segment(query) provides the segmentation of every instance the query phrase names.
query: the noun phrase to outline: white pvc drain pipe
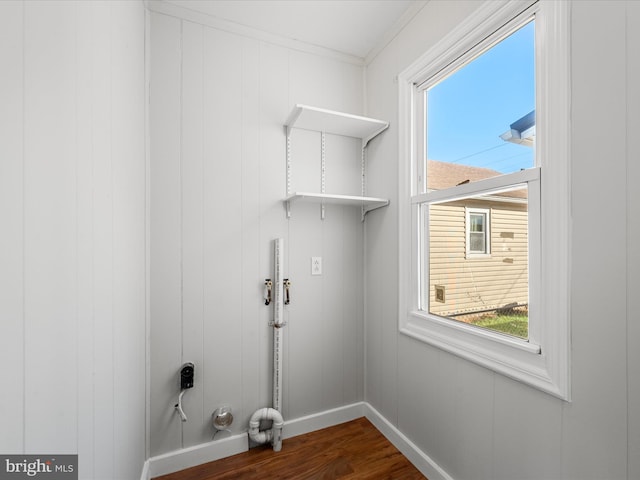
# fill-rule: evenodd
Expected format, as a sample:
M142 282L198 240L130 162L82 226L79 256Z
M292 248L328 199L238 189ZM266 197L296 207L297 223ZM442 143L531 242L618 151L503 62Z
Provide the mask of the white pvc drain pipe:
M263 408L256 411L251 417L249 427L249 437L255 442L261 444L271 442L276 452L281 450L282 442L282 430L284 423L281 412L282 406L282 351L283 333L282 329L285 325L283 318L283 283L284 241L281 237L274 241L274 255L275 275L273 284L274 290L274 320L272 324L273 328L273 408ZM260 422L264 421L272 421L271 429L260 431Z
M249 427L249 436L254 442L262 444L271 442L273 446L273 450L277 452L281 450L282 442L282 429L284 425L284 421L282 415L275 409L266 407L255 411L250 420ZM260 424L262 420L267 421L272 421L271 429L259 431Z

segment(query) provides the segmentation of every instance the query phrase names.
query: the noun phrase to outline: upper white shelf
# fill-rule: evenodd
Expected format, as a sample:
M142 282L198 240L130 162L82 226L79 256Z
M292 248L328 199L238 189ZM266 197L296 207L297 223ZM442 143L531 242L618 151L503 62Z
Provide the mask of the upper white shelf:
M358 138L362 139L364 147L373 138L389 127L389 123L381 120L328 110L320 108L297 104L292 111L286 121L285 126L292 128L298 128Z
M320 204L323 206L321 218L324 218L324 204L335 204L361 207L363 221L367 212L389 205L389 200L382 198L359 196L332 194L303 192L297 192L288 196L284 201L287 211L287 216L290 216L292 202L300 201Z

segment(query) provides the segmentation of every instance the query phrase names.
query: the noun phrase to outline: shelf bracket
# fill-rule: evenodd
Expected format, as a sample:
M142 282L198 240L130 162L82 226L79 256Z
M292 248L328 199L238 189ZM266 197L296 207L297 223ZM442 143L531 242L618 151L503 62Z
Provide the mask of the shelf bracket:
M361 151L361 194L362 196L366 196L366 175L365 171L366 155L365 153L366 149L366 142L365 144L363 140Z
M321 193L325 194L326 183L325 179L326 171L326 166L325 133L324 130L321 134ZM321 204L321 220L325 220L325 205L324 200Z
M286 128L286 196L288 197L291 192L291 127L287 125ZM286 210L287 218L288 220L291 216L290 202L286 202Z
M305 105L296 104L285 123L286 143L286 197L284 201L288 220L292 216L291 203L300 200L320 203L321 213L321 220L325 218L325 204L353 205L361 207L362 222L369 211L388 205L390 201L383 199L366 197L366 154L365 150L371 140L388 128L389 123L381 120L313 107ZM361 196L326 194L326 161L325 138L326 133L361 139ZM292 192L292 156L291 135L294 127L321 133L321 193Z

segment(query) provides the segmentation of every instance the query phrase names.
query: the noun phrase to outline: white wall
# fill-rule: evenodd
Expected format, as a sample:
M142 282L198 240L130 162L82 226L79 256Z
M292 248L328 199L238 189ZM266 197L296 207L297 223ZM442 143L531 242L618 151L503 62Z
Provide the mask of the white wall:
M273 276L272 239L285 238L285 276L292 280L291 305L285 308L283 413L286 421L363 399L363 229L358 209L328 206L325 221L320 220L319 206L294 205L291 219L287 221L281 200L285 197L285 138L283 124L294 104L301 103L361 114L363 107L363 66L324 55L314 54L213 28L205 21L189 21L162 13L151 14L151 94L150 115L151 149L151 286L151 455L156 455L212 440L211 413L224 403L234 408L233 434L247 430L249 417L256 409L271 405L271 312L262 299L263 279ZM357 193L360 187L358 142L341 137L327 136L327 191L331 193ZM320 135L299 130L293 134L293 190L320 190ZM183 396L188 421L182 424L174 409L179 391L178 370L184 361L195 362L195 386ZM324 275L311 277L311 256L323 256Z
M572 254L573 402L568 404L397 333L397 213L393 201L397 196L397 87L393 78L476 7L477 1L433 1L366 67L368 114L393 121L390 130L369 146L369 193L392 198L391 206L369 215L364 231L357 210L330 206L323 222L316 206L295 205L290 221L284 218L284 120L294 103L306 103L362 114L362 67L159 14L152 14L151 51L150 291L151 295L151 455L210 440L210 413L224 402L235 408L234 432L244 431L249 414L270 402L270 311L261 303L261 281L271 273L271 239L284 236L287 249L286 270L294 285L285 336L285 417L290 419L365 399L456 479L602 479L640 478L640 332L634 299L640 288L640 257L634 243L640 233L639 150L634 135L640 127L640 34L632 28L640 19L640 6L634 2L573 2L572 166L573 242ZM140 2L5 2L0 3L0 194L0 360L2 453L80 453L80 479L136 479L145 458L145 313L144 8ZM305 152L294 164L294 189L318 185L317 135L302 132L294 139L294 152ZM327 188L341 190L358 165L335 163L358 149L351 141L330 137ZM187 359L196 363L197 386L184 397L189 422L182 424L174 414L178 367ZM310 277L310 256L324 257L324 276Z
M0 452L7 454L79 454L79 479L119 479L139 478L145 452L145 251L144 8L141 2L40 2L4 1L0 3L0 181L0 370L2 426Z
M575 1L572 10L572 229L571 288L572 332L572 403L567 403L398 333L397 326L397 292L389 287L397 281L397 211L393 203L381 214L366 221L366 323L365 398L455 479L631 479L640 477L640 356L638 319L635 302L640 286L640 263L635 242L639 232L638 147L635 138L639 126L640 66L638 55L640 38L634 27L640 19L640 7L634 2ZM397 119L397 87L393 78L478 6L478 2L452 2L432 0L421 12L367 68L367 107L372 116ZM397 133L393 126L370 157L370 180L376 194L397 198Z

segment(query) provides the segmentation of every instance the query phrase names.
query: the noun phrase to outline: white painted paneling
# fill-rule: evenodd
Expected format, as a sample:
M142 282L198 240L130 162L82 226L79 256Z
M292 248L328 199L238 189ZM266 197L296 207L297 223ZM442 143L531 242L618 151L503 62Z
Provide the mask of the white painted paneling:
M361 163L362 155L361 140L353 138L335 135L325 135L325 165L326 169L325 180L325 189L326 193L334 194L353 195L358 196L362 195L361 188L362 181L361 174ZM301 191L311 191L301 189Z
M94 356L95 337L94 333L95 321L93 314L95 291L93 281L94 274L93 179L94 164L93 155L93 129L94 115L98 115L93 106L94 90L92 81L95 62L99 61L100 55L94 55L94 41L85 41L77 46L77 95L78 99L77 112L77 176L85 180L77 185L78 251L78 288L77 292L78 300L77 310L78 320L78 358L83 360L78 364L78 379L92 379L96 360ZM96 454L93 421L80 421L78 427L78 456L84 460L80 462L78 475L82 478L91 478L95 473ZM94 386L92 381L78 381L78 416L83 419L95 419ZM100 21L99 12L88 3L83 3L78 9L78 16L87 20L77 25L79 38L91 38ZM113 464L109 463L106 468L111 469Z
M438 370L441 352L434 350L422 353L421 346L416 340L408 338L400 338L400 345L398 359L398 363L406 374L397 379L398 383L398 390L403 393L398 397L397 418L385 415L393 424L397 424L399 429L422 449L434 455L440 451L438 445L446 433L446 429L441 422L442 409L449 406L438 400L443 394L442 377ZM367 377L367 389L369 382L381 383L379 379ZM367 390L367 394L382 396L379 392ZM367 345L367 353L372 356L376 353L370 351L370 345ZM419 362L415 361L419 354ZM425 411L431 412L426 416ZM384 405L387 410L390 406Z
M344 230L346 238L350 238L351 243L343 245L344 252L343 257L344 266L343 275L345 292L349 292L351 296L343 308L344 321L343 325L345 369L343 380L345 386L344 399L346 403L361 401L364 397L364 274L364 229L362 223L358 224L357 220L361 220L361 213L357 209L347 208L343 219L346 223Z
M242 46L236 36L206 28L204 34L204 116L205 120L204 175L204 267L204 377L205 407L212 411L216 406L229 405L235 410L236 422L233 427L234 432L240 430L241 416L237 410L241 407L242 395L242 381L241 370L243 358L242 345L242 227L243 218L242 203Z
M286 152L281 120L289 114L288 93L288 78L289 54L286 49L261 43L259 55L260 70L259 75L260 80L259 93L260 104L259 149L260 160L259 164L260 214L259 276L257 280L261 286L264 279L273 276L274 267L273 238L285 238L284 267L285 277L291 278L291 272L288 239L288 222L285 217L285 211L281 200L286 189L284 160ZM261 300L255 328L258 355L252 359L258 376L256 397L252 399L245 398L245 411L249 413L272 403L272 360L263 360L271 357L273 330L267 323L273 319L273 308L266 306ZM289 329L285 328L283 338L284 345L283 364L283 404L288 405L289 373ZM290 323L290 307L286 306L283 312L285 322ZM292 293L294 300L299 286L294 279Z
M365 347L367 354L365 389L375 389L373 406L383 412L387 419L394 423L398 421L397 402L398 398L397 375L398 364L397 355L397 325L389 319L395 318L397 281L397 273L393 265L387 268L383 259L392 260L391 246L393 239L388 236L397 230L394 222L389 226L388 211L369 213L366 223L365 244L366 244L365 265L366 276L365 281L365 313L367 317L365 328L367 338ZM394 178L392 173L386 178Z
M492 449L494 472L492 478L512 478L537 480L541 478L564 478L561 472L562 444L562 406L555 398L495 373L494 408L493 418L495 419L493 428Z
M640 345L637 341L640 337L640 324L638 320L636 295L640 290L640 251L637 247L637 240L640 236L640 189L636 187L640 184L640 149L634 135L640 128L640 112L634 106L640 105L640 58L637 54L640 49L640 31L636 26L640 20L640 2L628 1L626 5L627 11L626 22L627 44L626 56L627 60L627 110L626 114L627 124L626 137L627 151L627 217L628 221L627 238L627 331L627 344L628 394L627 402L628 410L628 443L627 450L628 466L627 479L640 478Z
M145 412L146 406L144 401L146 352L145 300L146 294L145 248L146 198L145 185L146 181L144 123L145 113L144 76L144 7L138 2L119 0L105 3L111 7L111 55L110 59L112 83L112 144L113 252L114 301L113 334L114 338L113 391L114 400L113 426L108 429L103 420L96 424L113 433L112 441L114 445L113 479L136 478L142 468L141 461L146 458ZM99 450L96 455L98 465L96 477L107 478L108 472L101 469ZM96 431L97 435L107 434L102 431Z
M181 133L181 196L182 200L181 213L182 217L181 238L183 256L182 263L182 319L183 341L182 362L192 361L195 366L195 378L194 387L186 393L183 399L188 421L183 426L184 436L188 442L184 447L208 441L212 438L203 427L208 416L209 406L204 404L204 350L205 342L201 334L204 323L204 299L203 288L204 268L203 263L204 241L204 203L204 106L202 102L204 87L204 31L202 26L188 22L182 22L181 116L182 120Z
M152 15L152 21L156 28L151 28L151 77L150 128L151 135L150 200L150 276L151 330L150 334L151 364L150 395L151 403L150 422L155 427L150 440L151 454L181 448L181 422L174 409L179 391L179 370L182 364L181 279L181 245L180 134L181 130L180 109L181 21L160 15Z
M489 439L491 435L496 436L493 432L494 414L494 396L495 374L474 364L459 359L456 363L454 395L454 421L466 427L447 430L452 437L451 444L455 445L452 449L448 472L456 479L472 478L478 480L491 480L495 478L494 464L486 461L493 454L494 446L493 438Z
M337 111L361 115L365 113L362 109L363 96L363 70L360 66L351 64L342 64L339 68L335 68L333 63L326 59L327 67L323 69L323 85L324 95L323 102L324 108Z
M76 392L77 362L75 349L77 332L75 290L77 285L75 248L76 244L75 147L76 102L75 93L75 14L73 5L44 2L34 2L25 4L25 48L24 59L25 85L24 168L25 182L24 201L25 229L24 233L25 263L25 350L25 451L42 453L55 445L57 453L75 453L77 446L76 432L78 421L76 415L77 397L70 392ZM61 399L52 403L51 398Z
M0 211L6 230L2 237L2 251L11 252L0 274L3 296L2 329L13 336L12 345L2 345L3 354L12 355L0 371L3 384L12 386L2 410L12 413L4 421L1 449L7 453L78 453L80 478L129 479L139 476L145 453L145 240L144 83L144 8L141 2L3 2L0 6L3 39L0 54L5 72L0 80L3 109L0 115L2 166L2 199Z
M386 405L382 405L382 397L381 392L385 387L384 380L381 376L382 362L386 360L396 364L398 359L384 359L382 355L382 310L384 277L386 273L384 269L384 262L379 261L385 253L379 247L380 235L370 235L372 219L367 219L365 238L365 254L364 265L366 276L364 280L364 292L365 304L364 308L365 322L364 328L365 338L365 363L364 367L365 377L365 398L375 408L394 424L398 421L394 411L389 410ZM373 223L380 222L374 218Z
M315 103L362 115L361 67L287 49L158 14L152 14L151 164L152 350L163 358L152 357L151 454L156 455L211 440L210 416L214 409L226 403L234 409L233 434L247 430L249 416L258 408L271 405L272 329L268 325L274 307L263 305L262 287L265 278L273 276L273 238L285 238L285 277L292 279L292 305L285 307L284 356L284 417L288 420L363 400L362 253L363 228L358 209L333 206L327 209L327 220L321 221L319 205L294 205L291 220L286 219L282 201L286 194L284 123L294 103ZM201 412L194 415L180 431L165 428L171 412L158 411L174 403L171 379L179 365L169 365L181 351L186 361L186 351L202 352L202 367L196 367ZM320 190L320 136L318 132L295 131L293 181ZM340 138L331 145L334 184L360 190L359 142ZM310 275L310 256L323 256L326 274L317 278ZM155 296L162 281L169 287L170 295ZM167 317L167 311L181 304L182 316ZM178 148L183 158L176 160L168 152ZM175 277L181 278L181 298L177 287ZM154 222L167 227L154 229ZM180 232L180 245L174 229Z
M23 66L23 2L17 1L0 3L0 63L3 67L3 73L0 77L0 120L0 204L0 223L3 227L3 232L0 236L0 263L2 270L0 277L0 364L12 368L0 368L0 384L4 385L6 394L0 398L0 410L4 412L3 430L11 433L0 435L0 452L21 454L24 444L23 414L24 410L24 383L23 370L14 366L21 365L24 359L25 338L24 333L24 236L23 130L24 118L23 101L24 89Z
M315 131L310 131L296 128L291 130L290 141L290 153L291 157L290 180L290 193L301 192L321 192L321 134ZM325 135L325 147L326 145L326 139L327 135ZM319 216L319 208L317 208L318 214Z
M240 200L242 205L241 244L241 264L237 266L241 270L242 280L240 308L242 317L241 334L242 369L240 373L242 394L237 417L242 423L255 412L254 403L258 396L260 369L256 368L260 361L260 312L265 306L259 299L262 272L260 263L261 239L261 197L260 186L262 182L261 173L261 110L261 80L260 43L251 39L244 39L242 43L242 83L241 87L242 137L242 152L240 177L242 181L242 195Z
M115 360L114 335L115 299L114 294L115 282L113 242L114 238L113 163L112 108L111 43L111 9L103 8L93 12L91 24L93 43L91 70L92 86L92 122L91 137L93 166L92 177L99 180L92 184L92 215L91 222L93 254L92 265L94 275L93 286L94 319L92 348L95 353L93 396L94 417L97 421L95 428L100 434L93 439L95 462L104 454L106 458L115 458L114 429L115 398L114 391L115 373L114 364ZM105 476L114 476L114 463L98 467ZM99 470L94 465L94 474Z
M291 50L289 54L290 61L289 65L288 74L289 108L293 108L295 104L303 104L325 108L326 98L325 90L326 68L335 67L335 63L307 53ZM341 110L335 107L331 110ZM282 119L283 124L287 117Z
M576 2L572 12L572 137L572 191L573 219L571 311L572 315L572 405L565 405L563 421L563 476L571 478L625 478L627 461L626 334L626 199L625 184L626 130L605 119L619 119L623 125L626 114L625 41L625 10L623 5L603 2ZM605 99L592 93L595 88L621 93ZM604 38L596 41L592 34L592 26L595 19ZM605 242L608 248L606 255L595 254ZM598 218L598 229L594 232L587 224ZM594 196L594 186L599 193Z
M638 350L631 339L637 338L630 293L637 290L636 260L631 245L637 227L633 213L638 201L632 188L635 173L633 132L637 114L631 106L637 103L636 35L630 32L638 13L634 2L573 2L572 29L572 190L573 237L572 250L572 354L573 398L571 404L555 399L428 346L397 335L397 312L387 306L396 304L397 292L388 286L397 276L397 186L395 158L398 150L398 140L394 125L369 148L368 185L378 195L391 197L391 206L369 216L366 223L365 284L366 314L365 337L366 358L365 399L455 478L505 479L520 478L637 478L638 472L639 429L637 401L640 396L634 365L638 364ZM449 2L432 0L367 67L367 111L371 116L393 120L397 115L397 88L393 77L478 7L479 2ZM590 229L597 218L597 230Z
M348 231L344 229L344 206L326 206L326 216L323 222L322 237L322 248L324 252L332 252L323 259L322 281L322 318L320 322L322 329L315 344L322 347L322 379L321 384L326 387L322 389L322 408L341 406L343 401L343 383L341 379L344 373L345 338L342 334L344 321L344 307L351 303L353 292L349 289L345 288L342 268L344 264L344 253L343 245L352 241L347 235Z
M289 245L290 259L289 270L291 278L297 286L295 290L295 302L289 306L290 315L289 336L287 347L289 353L288 372L289 388L288 402L284 406L285 419L297 418L322 410L323 390L323 362L325 334L327 320L324 305L330 301L336 301L325 297L323 276L311 276L310 261L312 256L323 257L323 262L328 261L322 240L324 224L320 218L319 206L313 205L301 205L292 210L292 218L289 225Z

